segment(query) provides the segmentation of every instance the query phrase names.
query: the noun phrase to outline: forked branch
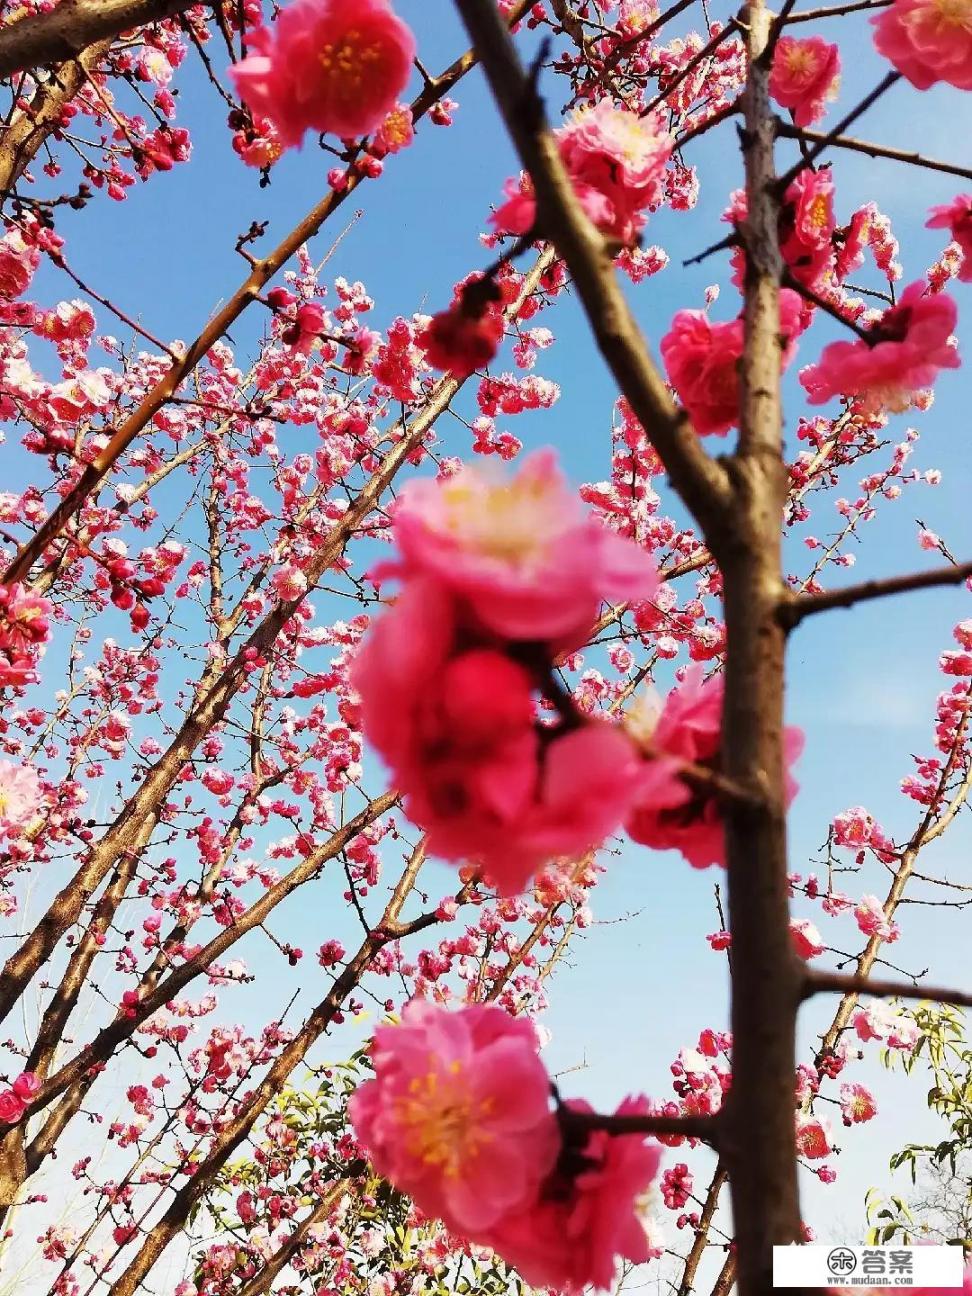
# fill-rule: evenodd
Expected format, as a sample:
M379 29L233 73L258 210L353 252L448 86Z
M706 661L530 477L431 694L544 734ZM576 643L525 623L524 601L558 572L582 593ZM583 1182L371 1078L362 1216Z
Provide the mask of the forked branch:
M663 378L648 354L647 346L618 283L604 239L585 215L560 157L556 139L544 120L543 107L531 78L525 73L501 16L492 0L456 0L509 132L535 189L539 226L567 264L601 352L639 420L654 444L677 491L695 515L713 548L719 549L730 516L731 494L725 470L706 453L686 417L674 403Z

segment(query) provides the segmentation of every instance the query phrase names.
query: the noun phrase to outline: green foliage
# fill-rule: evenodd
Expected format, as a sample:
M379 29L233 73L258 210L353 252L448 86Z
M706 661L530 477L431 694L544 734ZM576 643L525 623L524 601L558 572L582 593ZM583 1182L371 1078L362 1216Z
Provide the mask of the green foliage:
M892 1172L905 1171L915 1191L909 1203L899 1196L884 1198L876 1188L869 1189L865 1199L869 1243L878 1244L897 1239L906 1244L930 1236L962 1246L972 1252L972 1049L966 1040L964 1013L947 1005L921 1005L909 1012L921 1032L915 1048L904 1055L898 1050L884 1050L881 1060L890 1071L899 1066L910 1076L921 1066L933 1081L927 1093L928 1108L940 1116L946 1128L938 1143L909 1143L891 1156L889 1166Z

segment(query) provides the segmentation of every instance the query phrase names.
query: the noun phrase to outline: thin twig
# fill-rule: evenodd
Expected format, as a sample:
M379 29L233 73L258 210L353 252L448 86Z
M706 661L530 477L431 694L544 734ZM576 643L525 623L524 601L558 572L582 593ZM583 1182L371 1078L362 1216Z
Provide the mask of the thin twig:
M888 73L876 87L827 133L822 135L806 155L777 181L778 192L783 193L800 173L812 165L818 156L838 138L855 121L901 78L901 73L895 70Z
M916 152L908 152L839 134L832 137L819 132L800 128L788 123L781 123L777 132L783 136L812 143L817 143L826 140L829 146L841 148L863 153L873 158L883 158L966 179L972 179L972 170L958 165L924 157Z
M850 13L863 10L871 10L890 6L895 0L851 0L850 3L790 13L787 18L787 25L792 24L838 17Z

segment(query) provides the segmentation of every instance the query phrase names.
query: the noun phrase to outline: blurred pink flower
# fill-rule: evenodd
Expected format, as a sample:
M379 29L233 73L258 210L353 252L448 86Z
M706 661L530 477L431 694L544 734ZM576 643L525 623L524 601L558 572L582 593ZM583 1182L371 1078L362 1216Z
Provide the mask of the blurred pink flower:
M387 0L295 0L280 12L271 28L260 28L249 38L252 53L229 69L240 94L253 111L272 122L284 146L300 145L306 130L349 138L365 135L381 125L409 80L416 50L414 38L406 25L394 14Z
M926 223L927 228L945 228L949 230L951 238L959 245L963 255L963 261L957 276L960 281L972 282L972 194L963 194L958 196L949 204L936 206L930 209L930 218Z
M941 81L963 90L972 89L972 28L968 0L894 0L892 6L871 19L876 47L916 88L924 90Z
M590 1286L606 1290L613 1286L618 1257L640 1265L649 1259L650 1244L638 1203L657 1176L662 1150L641 1135L614 1135L597 1131L590 1133L573 1157L563 1157L535 1203L502 1219L489 1233L486 1242L532 1286L575 1294ZM645 1115L651 1110L645 1098L628 1098L619 1106L617 1115ZM574 1111L591 1112L588 1103L573 1100L565 1105Z

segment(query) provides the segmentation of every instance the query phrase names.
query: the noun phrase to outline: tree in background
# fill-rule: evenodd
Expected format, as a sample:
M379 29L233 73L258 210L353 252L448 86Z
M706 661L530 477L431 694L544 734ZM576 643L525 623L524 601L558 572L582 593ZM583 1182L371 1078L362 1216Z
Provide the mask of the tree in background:
M972 278L972 198L963 193L928 213L942 256L903 289L896 235L876 204L843 207L830 158L858 154L968 183L970 170L847 134L866 109L892 91L916 115L931 84L972 89L972 47L963 0L866 0L773 14L758 0L723 20L678 4L456 1L471 42L447 68L429 71L406 19L383 0L301 0L264 14L252 0L26 3L0 26L0 71L10 92L0 143L5 225L0 251L0 413L17 448L1 503L0 620L2 905L9 929L0 1000L7 1028L0 1110L0 1205L10 1286L67 1294L447 1291L611 1285L615 1268L662 1261L665 1212L673 1214L672 1290L768 1291L773 1245L806 1240L798 1177L835 1178L828 1100L851 1131L878 1113L855 1064L877 1045L909 1056L921 1031L890 997L969 1004L969 992L930 986L887 963L906 891L953 900L972 883L940 876L924 858L963 812L972 773L968 735L972 621L942 627L943 692L900 790L915 807L911 831L894 837L861 805L832 819L822 873L792 870L784 829L801 737L783 722L787 643L804 621L826 611L971 579L942 538L922 526L919 545L943 560L918 572L828 587L873 519L941 478L907 464L939 375L958 366L958 281ZM712 1022L672 1060L673 1092L626 1099L610 1114L551 1090L534 1026L558 964L590 920L617 834L725 873L712 948L726 954L732 1020ZM208 86L257 185L301 139L324 196L286 233L233 218L243 278L189 340L165 341L72 268L74 231L106 203L191 162L191 128L177 112L180 80ZM488 254L426 314L396 301L382 329L365 280L327 276L349 200L365 202L387 167L406 167L431 126L448 127L479 64L523 166L482 216ZM571 444L557 385L536 371L561 322L581 312L619 390L603 452L609 476L571 491L550 452L528 456L507 423L530 412L557 448ZM729 289L658 319L648 280L674 270L650 237L659 208L682 214L729 272ZM889 71L863 100L828 108L868 21ZM739 191L710 194L692 146L711 131L740 152ZM836 994L811 1057L796 1049L800 1005ZM783 428L780 379L799 346L804 410ZM389 1015L365 1061L360 1020ZM806 528L832 507L840 524L824 541ZM319 925L313 952L296 943L309 909ZM663 996L672 971L632 971ZM847 35L839 46L813 33L834 18ZM241 318L258 319L253 346L234 341ZM430 255L450 213L429 217Z

